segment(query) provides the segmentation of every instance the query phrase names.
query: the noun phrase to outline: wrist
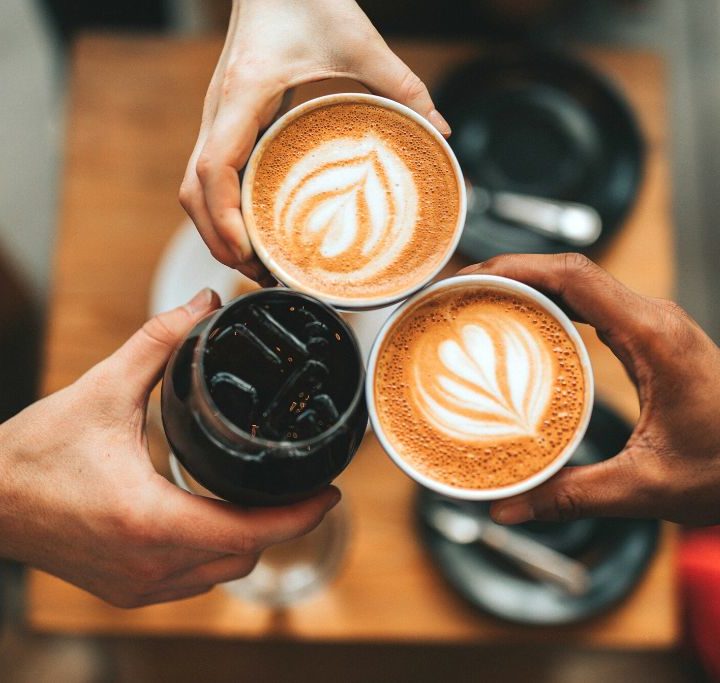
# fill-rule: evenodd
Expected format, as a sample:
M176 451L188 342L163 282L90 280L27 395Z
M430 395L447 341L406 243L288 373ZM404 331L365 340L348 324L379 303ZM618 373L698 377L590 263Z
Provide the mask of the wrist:
M0 557L18 560L23 560L22 556L15 540L18 536L19 519L21 515L19 511L22 497L19 493L19 482L21 478L18 469L20 447L16 438L16 430L14 426L17 418L13 418L0 425L0 471L2 475L0 479Z

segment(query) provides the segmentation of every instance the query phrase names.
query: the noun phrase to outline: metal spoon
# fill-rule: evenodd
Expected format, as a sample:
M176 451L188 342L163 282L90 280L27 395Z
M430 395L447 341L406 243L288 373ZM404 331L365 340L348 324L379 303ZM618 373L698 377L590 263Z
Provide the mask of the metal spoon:
M468 184L468 215L490 213L503 220L514 223L538 233L577 247L585 247L594 243L602 232L602 220L595 209L585 204L555 200L509 192L496 192Z
M479 519L469 515L456 506L448 503L442 503L429 506L424 510L424 518L430 526L450 541L460 544L468 544L480 542L495 550L513 561L534 578L551 582L572 595L581 595L587 592L590 585L590 576L586 567L581 563L558 552L536 541L497 524L488 519Z

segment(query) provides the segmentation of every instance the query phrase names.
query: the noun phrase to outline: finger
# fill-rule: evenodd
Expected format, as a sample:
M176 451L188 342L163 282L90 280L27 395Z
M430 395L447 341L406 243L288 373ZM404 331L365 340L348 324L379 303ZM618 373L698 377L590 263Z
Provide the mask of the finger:
M591 465L564 468L547 482L527 493L494 503L491 507L491 516L498 523L512 525L534 520L543 521L567 521L584 517L648 517L657 515L657 496L653 495L651 483L646 481L642 471L636 464L631 452L626 451L611 459Z
M253 258L254 253L247 234L240 208L241 204L239 172L245 165L257 138L261 125L280 105L283 94L259 83L238 82L232 84L232 94L222 103L197 162L196 169L210 218L217 233L235 255L239 263L246 263Z
M237 258L216 232L209 215L196 170L197 160L207 139L208 133L217 114L220 98L222 82L230 56L233 36L238 22L238 3L233 3L225 42L209 84L204 103L198 138L189 160L179 192L179 201L194 223L214 258L225 265L233 267L237 264Z
M214 227L206 205L202 187L195 171L196 161L191 157L179 194L179 201L192 220L198 232L214 258L221 263L229 267L235 267L238 263L238 258L236 254L218 234Z
M249 261L241 262L236 252L217 232L207 207L202 187L196 173L197 157L205 143L206 135L201 134L198 143L200 149L193 153L187 167L185 176L179 192L179 200L181 204L191 218L203 240L214 258L225 265L236 269L246 276L264 286L271 286L276 283L265 267L253 254Z
M118 385L129 391L131 396L139 400L145 397L157 382L171 354L197 322L220 305L219 296L211 289L204 289L184 305L158 315L152 318L122 346L102 364L105 369L119 377Z
M393 99L409 107L428 120L443 136L448 137L451 133L451 129L448 123L436 109L428 90L422 80L397 56L383 43L381 50L375 51L364 60L357 76L373 93Z
M244 275L257 283L262 287L270 287L277 286L278 282L271 274L254 253L250 260L236 264L235 268Z
M647 299L629 289L587 258L576 253L549 255L503 255L461 270L459 274L486 274L499 275L518 280L540 290L560 303L577 320L588 323L596 329L600 337L616 352L626 350L633 340L640 339L652 333L655 318Z
M247 555L235 555L227 556L180 573L167 579L174 588L181 589L228 582L246 576L253 570L259 559L260 554L251 554Z
M180 600L198 596L206 593L213 589L215 585L208 585L202 586L196 585L196 586L185 588L172 588L143 596L132 606L138 607Z
M302 536L316 527L327 513L340 499L340 492L334 487L329 487L310 499L287 506L244 509L226 502L189 494L169 485L168 495L162 498L163 504L168 506L159 517L165 522L164 536L168 544L239 555L256 554L268 546Z

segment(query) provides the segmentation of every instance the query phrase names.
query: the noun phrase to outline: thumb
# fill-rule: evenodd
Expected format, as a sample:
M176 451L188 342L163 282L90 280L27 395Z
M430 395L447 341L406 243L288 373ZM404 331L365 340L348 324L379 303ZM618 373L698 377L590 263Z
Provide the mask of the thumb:
M574 253L548 255L532 254L517 254L497 256L485 262L464 268L459 274L486 274L503 276L523 282L543 292L565 309L574 320L589 324L596 330L599 337L621 361L636 382L635 358L641 350L645 356L651 351L648 344L657 333L657 312L651 301L625 286L600 267L581 254Z
M206 288L197 293L193 298L184 305L158 315L150 319L111 356L105 361L106 369L121 376L123 385L134 397L144 397L156 384L171 354L196 323L220 305L219 297L213 290Z
M613 458L593 465L566 467L547 482L527 493L496 502L490 508L491 517L500 524L512 525L530 521L568 521L585 517L647 517L653 514L653 498L649 486L644 486L639 470L634 467L631 451L625 451Z
M451 133L451 129L448 123L436 109L428 90L423 81L383 42L383 46L366 57L356 77L374 93L397 101L407 106L428 120L443 136L448 137Z

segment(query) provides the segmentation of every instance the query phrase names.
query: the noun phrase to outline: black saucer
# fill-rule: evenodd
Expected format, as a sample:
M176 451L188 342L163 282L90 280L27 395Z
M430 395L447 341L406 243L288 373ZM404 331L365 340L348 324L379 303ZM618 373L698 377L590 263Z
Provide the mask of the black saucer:
M586 519L565 523L530 523L513 528L579 560L588 565L592 585L584 595L572 596L551 585L535 581L494 551L480 544L459 545L447 540L422 521L427 507L438 504L444 497L425 489L420 489L416 503L416 514L420 536L433 560L448 583L475 606L488 613L512 622L539 625L557 625L578 622L607 610L628 595L644 573L655 551L659 532L659 523L654 520ZM596 402L586 436L572 460L571 464L585 464L602 460L614 455L624 446L631 431L627 424L608 408ZM459 503L471 514L482 517L488 515L488 505L484 503Z
M497 53L462 67L448 78L435 94L435 102L454 130L450 141L469 184L497 191L509 191L588 204L597 210L602 220L603 232L593 248L605 241L618 228L633 202L641 179L644 156L644 143L633 114L622 96L612 84L584 63L560 54L515 49L507 53ZM459 248L468 257L479 260L507 252L552 253L569 250L566 244L507 223L488 214L470 214Z

